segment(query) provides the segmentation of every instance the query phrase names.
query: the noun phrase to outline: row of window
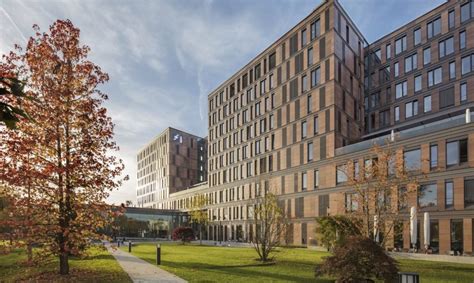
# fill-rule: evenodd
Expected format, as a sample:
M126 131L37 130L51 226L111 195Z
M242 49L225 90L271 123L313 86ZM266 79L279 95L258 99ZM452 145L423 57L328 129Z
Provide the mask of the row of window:
M446 167L458 166L464 164L468 161L468 139L459 139L459 140L446 141ZM417 149L408 150L404 151L403 158L404 156L404 168L408 171L413 171L420 170L422 162L421 155L421 149L417 148ZM340 165L336 166L336 183L340 184L348 182L348 174L352 174L355 179L359 178L359 166L358 161L353 161L353 172L347 172L347 165ZM434 170L438 168L438 144L434 143L430 145L430 169ZM367 177L370 177L370 169L373 163L374 162L378 162L377 158L364 160L364 165ZM389 174L394 174L394 163L389 162L388 165Z
M426 34L427 40L438 35L441 34L441 16L440 16L433 20L432 20L426 24ZM472 14L474 4L472 1L461 6L461 23L466 21L473 17ZM394 50L395 56L407 50L407 36L403 35L398 37L395 41L395 46ZM416 46L421 44L421 27L415 27L413 31L413 45ZM455 10L453 9L448 12L448 28L451 29L455 27ZM386 60L390 60L392 56L391 51L391 43L386 43L385 48ZM377 49L374 53L377 59L381 60L382 58L380 49ZM452 43L446 42L450 45Z
M444 181L444 207L439 207L438 194L438 183L421 184L417 193L417 203L419 208L424 209L452 209L454 206L454 197L455 193L453 180L449 179ZM469 177L464 180L464 209L474 209L474 179ZM353 192L345 193L345 207L347 212L353 212L359 210L359 198L360 196ZM401 210L407 209L406 196L407 192L405 187L401 187L399 190L399 194L398 209ZM380 196L378 201L383 201L384 205L391 206L391 200L389 194L388 196Z

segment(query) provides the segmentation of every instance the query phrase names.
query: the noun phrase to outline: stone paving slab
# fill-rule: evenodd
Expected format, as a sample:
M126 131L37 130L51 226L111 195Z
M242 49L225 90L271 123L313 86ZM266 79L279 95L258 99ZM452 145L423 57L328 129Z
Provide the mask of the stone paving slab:
M106 244L107 249L114 257L118 262L125 272L127 272L130 277L134 283L183 283L188 282L183 279L179 277L145 261L127 252L125 252L119 249L113 249L110 244Z

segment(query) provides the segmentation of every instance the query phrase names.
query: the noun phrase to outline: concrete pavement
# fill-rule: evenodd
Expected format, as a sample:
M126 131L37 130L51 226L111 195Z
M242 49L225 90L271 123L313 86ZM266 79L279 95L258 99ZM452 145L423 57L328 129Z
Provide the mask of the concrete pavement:
M183 279L179 277L145 261L127 252L112 248L108 242L106 246L108 250L114 257L118 262L125 272L127 272L130 277L134 283L183 283L188 282Z

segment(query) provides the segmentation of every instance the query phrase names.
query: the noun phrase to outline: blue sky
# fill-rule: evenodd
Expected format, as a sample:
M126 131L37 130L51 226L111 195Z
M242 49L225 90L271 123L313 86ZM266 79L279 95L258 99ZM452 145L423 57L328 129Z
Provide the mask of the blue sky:
M44 31L57 19L70 19L81 31L81 41L91 47L90 59L110 74L110 81L100 89L109 94L110 99L106 104L116 126L116 140L121 148L120 157L125 161L126 171L132 179L110 196L109 202L118 203L129 199L135 201L136 170L135 155L140 148L169 125L202 136L207 135L207 94L214 89L312 11L322 1L310 0L153 0L48 0L44 1L0 0L0 55L10 51L15 43L25 46L27 38L33 34L32 25L37 23ZM370 43L444 2L440 0L339 0L342 5Z

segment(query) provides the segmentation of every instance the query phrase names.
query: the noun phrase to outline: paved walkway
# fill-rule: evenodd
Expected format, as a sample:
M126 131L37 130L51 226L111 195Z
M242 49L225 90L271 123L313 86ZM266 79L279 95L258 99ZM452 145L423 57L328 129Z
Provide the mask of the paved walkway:
M180 278L175 275L168 272L137 257L127 252L122 251L119 249L115 249L111 248L110 244L105 244L110 253L113 255L125 272L127 272L130 277L134 283L183 283L188 282Z
M389 254L393 257L401 259L407 259L424 260L431 261L446 262L457 263L474 264L474 257L470 256L459 256L439 255L435 255L429 254L431 255L416 253L393 252Z

